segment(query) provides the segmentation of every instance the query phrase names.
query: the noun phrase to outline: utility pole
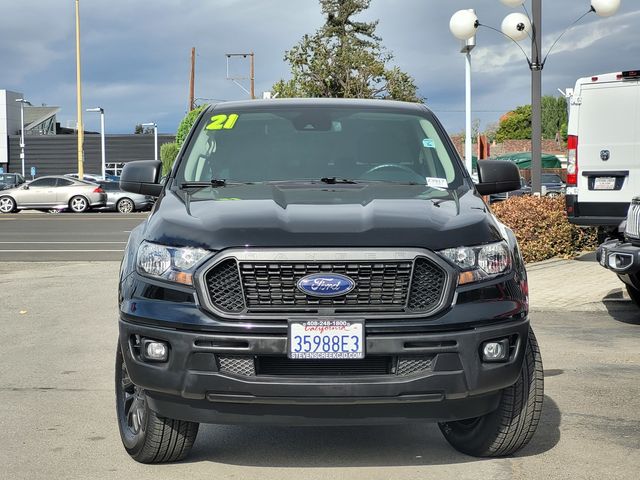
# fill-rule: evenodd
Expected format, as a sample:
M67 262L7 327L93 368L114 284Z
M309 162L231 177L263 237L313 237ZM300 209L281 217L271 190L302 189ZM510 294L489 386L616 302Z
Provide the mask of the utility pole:
M251 100L255 99L255 75L254 58L255 56L253 50L250 54L250 90Z
M227 80L231 80L253 99L255 99L255 63L254 65L255 55L253 51L248 53L229 53L225 54L227 63L227 74L226 76ZM234 76L230 74L230 67L229 63L232 57L241 57L245 59L249 56L250 64L250 68L249 77L241 76ZM248 79L250 82L250 90L248 90L239 82Z
M532 22L533 26L532 45L531 77L532 93L532 153L531 176L531 185L533 193L541 193L541 189L542 163L541 159L542 151L542 113L541 109L542 77L543 62L542 57L542 0L532 0Z
M76 71L77 93L77 146L78 178L82 180L84 176L84 135L83 118L82 101L81 78L80 44L80 25L79 4L79 0L75 0L76 28Z
M195 98L194 94L195 86L195 46L191 50L191 61L190 82L189 105L189 111L195 110Z

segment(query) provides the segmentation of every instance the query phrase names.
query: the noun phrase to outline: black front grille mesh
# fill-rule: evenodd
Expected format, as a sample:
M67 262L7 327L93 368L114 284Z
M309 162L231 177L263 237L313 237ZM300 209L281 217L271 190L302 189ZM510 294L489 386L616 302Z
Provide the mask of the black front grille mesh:
M359 262L239 262L234 258L229 258L212 267L206 274L205 279L210 301L217 309L229 314L291 311L304 312L314 312L321 308L332 308L338 313L347 312L414 313L431 312L439 305L444 293L447 276L445 271L433 261L424 257L417 257L415 261ZM297 288L298 281L308 275L317 273L340 274L353 278L356 285L354 289L345 295L327 298L319 298L308 295Z
M408 306L411 311L415 312L432 310L439 303L445 284L446 276L444 271L438 266L426 258L420 257L415 261L413 278Z
M226 312L233 313L241 312L244 308L244 300L236 260L234 259L228 259L215 266L207 273L206 280L211 301L216 307Z
M396 262L374 263L356 262L334 263L266 263L240 262L240 269L248 309L280 309L284 307L357 307L361 310L376 309L383 307L391 308L397 311L406 305L408 288L411 272L411 262ZM355 288L348 294L330 298L318 298L306 294L297 288L298 281L308 275L317 273L338 274L346 275L354 280L356 284Z

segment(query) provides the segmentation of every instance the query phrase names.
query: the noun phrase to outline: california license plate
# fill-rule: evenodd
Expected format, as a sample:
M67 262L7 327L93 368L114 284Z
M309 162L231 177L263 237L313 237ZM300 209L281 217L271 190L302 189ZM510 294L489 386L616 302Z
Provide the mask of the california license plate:
M319 319L302 321L294 320L289 321L288 352L288 358L295 359L361 359L365 357L364 339L364 320L337 320L331 319L323 320Z
M616 177L596 177L594 180L594 190L614 190L616 185Z

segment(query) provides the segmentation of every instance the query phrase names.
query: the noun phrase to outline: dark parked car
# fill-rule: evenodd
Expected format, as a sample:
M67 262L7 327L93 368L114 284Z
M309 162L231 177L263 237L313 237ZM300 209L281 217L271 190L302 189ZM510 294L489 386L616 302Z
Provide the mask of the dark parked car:
M25 183L25 179L20 174L14 173L6 173L4 174L0 174L0 190L4 190L16 187Z
M125 191L160 196L150 216L131 232L121 268L119 296L119 340L116 361L116 405L121 438L127 452L137 461L151 463L180 460L188 454L202 421L218 424L359 425L437 421L446 439L458 450L476 456L506 456L519 450L530 441L539 421L543 398L542 360L528 317L527 277L514 234L489 212L481 196L519 188L518 168L509 162L485 160L479 167L479 184L475 186L438 119L423 105L380 100L298 99L222 103L206 108L198 118L164 185L159 183L162 169L160 161L131 162L124 167L120 184Z
M530 195L532 190L530 186L526 181L524 177L520 177L520 188L513 191L496 194L490 196L490 203L507 200L506 199L518 196Z
M566 191L566 184L558 174L551 174L543 173L541 178L541 182L543 189L543 193L547 196L553 196L564 195Z

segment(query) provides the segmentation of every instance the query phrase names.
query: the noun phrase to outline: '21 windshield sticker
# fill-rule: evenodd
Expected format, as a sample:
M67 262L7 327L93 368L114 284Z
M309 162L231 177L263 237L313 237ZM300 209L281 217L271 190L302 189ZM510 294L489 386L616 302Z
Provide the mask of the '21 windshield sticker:
M229 130L234 128L235 124L240 115L234 114L227 115L223 114L211 116L211 122L207 125L206 129L209 130L223 130L221 129Z

